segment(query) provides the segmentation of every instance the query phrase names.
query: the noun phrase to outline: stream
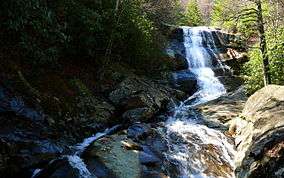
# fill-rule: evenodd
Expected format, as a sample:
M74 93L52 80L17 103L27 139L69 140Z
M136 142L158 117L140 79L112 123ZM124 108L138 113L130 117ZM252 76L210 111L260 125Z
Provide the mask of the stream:
M180 178L193 178L226 177L230 178L234 177L233 171L234 169L234 165L233 160L235 152L234 147L222 132L208 127L204 125L202 119L193 108L194 106L208 102L226 94L226 90L219 80L214 75L211 54L216 48L213 37L204 38L203 32L208 32L210 35L210 30L206 27L183 27L185 54L189 66L189 70L194 73L197 78L198 91L189 98L175 107L173 111L173 115L169 117L166 123L167 132L166 137L167 137L169 150L166 154L167 157L170 162L178 167ZM219 67L223 67L221 63L217 62Z
M165 126L166 130L165 137L169 151L163 153L167 161L170 162L170 167L166 167L166 171L169 176L173 178L209 178L213 177L234 178L234 164L233 162L235 151L233 144L221 131L211 128L204 124L203 119L198 112L193 107L215 99L227 93L225 88L215 75L214 68L225 68L219 60L212 62L212 56L217 48L215 44L212 36L210 36L210 29L206 27L182 27L184 39L183 43L184 49L184 55L188 63L188 70L196 77L198 89L193 95L173 108L173 114L168 117ZM95 135L85 139L82 143L73 146L74 150L72 154L62 156L58 159L67 159L72 168L78 170L80 178L89 178L93 177L81 157L81 155L86 149L89 146L98 139L111 134L121 126L114 126L113 128L105 130L104 132L95 134ZM36 169L33 174L32 178L41 177L42 170ZM173 173L171 167L177 167L178 173ZM203 35L205 31L208 35ZM51 160L50 164L54 163Z

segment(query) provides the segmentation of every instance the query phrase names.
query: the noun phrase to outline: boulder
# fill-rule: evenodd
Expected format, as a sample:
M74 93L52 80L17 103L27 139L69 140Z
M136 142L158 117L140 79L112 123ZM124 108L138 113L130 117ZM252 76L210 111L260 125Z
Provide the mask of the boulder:
M83 122L106 124L110 122L110 118L113 116L115 109L111 104L107 102L105 98L98 96L94 95L90 90L82 81L76 79L72 81L74 88L78 91L78 96L76 96L76 110L79 114L78 115L79 118L77 119L80 124L85 123Z
M129 140L126 135L113 135L101 139L97 141L88 149L84 155L86 161L85 161L88 165L88 167L92 167L92 160L97 160L101 162L106 168L112 172L113 176L107 175L106 177L129 178L137 178L141 177L141 165L139 159L139 150L135 150L136 147L131 147L135 149L130 149L129 145L133 145L133 141Z
M166 59L165 57L165 62L169 64L171 70L174 71L183 70L188 69L189 66L188 65L187 59L182 55L178 53L173 52L172 57L170 53Z
M258 91L249 98L242 113L242 118L247 121L247 125L238 131L236 138L237 151L236 160L236 175L240 178L269 177L283 177L284 175L283 167L284 163L284 86L270 85Z
M22 98L18 96L11 90L0 87L0 127L1 125L0 134L0 177L4 176L5 177L31 177L29 170L32 166L37 165L55 158L66 150L66 141L63 137L66 135L58 135L54 129L50 128L48 124L45 121L46 117L42 112L27 105ZM62 141L58 138L62 137Z
M165 108L168 102L173 98L175 98L175 94L177 94L177 92L169 87L155 83L147 79L138 77L132 78L132 77L126 79L119 84L116 89L109 94L109 99L116 107L120 109L123 114L123 118L131 122L136 122L140 120L148 121L157 113L161 110Z

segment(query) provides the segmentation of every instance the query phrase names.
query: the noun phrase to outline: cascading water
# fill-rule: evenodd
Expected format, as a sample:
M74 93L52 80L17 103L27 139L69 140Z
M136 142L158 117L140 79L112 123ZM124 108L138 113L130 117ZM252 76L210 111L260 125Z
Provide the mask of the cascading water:
M82 143L76 144L74 147L75 151L74 154L66 155L64 155L57 159L67 158L68 161L71 166L79 171L79 178L93 178L97 177L93 175L92 174L88 169L87 166L84 162L84 161L81 157L81 155L86 149L89 146L94 142L99 139L107 135L113 134L116 131L122 126L120 125L116 125L111 128L107 129L103 132L99 132L92 136L84 139ZM35 169L31 177L32 178L33 178L41 177L41 169ZM53 160L48 164L52 164L55 160Z
M203 31L210 35L210 29L203 27L196 27L192 28L188 27L183 27L184 39L185 55L189 65L189 70L195 74L198 82L198 91L185 101L174 108L174 114L168 118L166 123L167 133L167 138L169 150L166 154L167 159L178 168L178 177L183 178L196 178L219 177L226 177L230 178L234 177L233 172L234 168L233 161L233 156L235 151L233 146L222 132L217 130L212 129L202 124L202 119L192 107L217 98L226 93L226 91L224 87L216 77L212 69L213 66L210 54L214 53L215 44L212 36L206 37L203 35ZM171 177L176 177L176 174L169 173Z
M214 50L216 47L212 36L207 38L202 35L203 32L210 32L208 28L204 27L197 27L193 28L187 27L183 27L184 38L185 54L187 60L189 65L189 70L197 76L199 90L192 96L196 98L198 103L209 101L217 98L222 95L226 93L226 91L224 87L216 77L212 69L212 62L210 54L214 54Z

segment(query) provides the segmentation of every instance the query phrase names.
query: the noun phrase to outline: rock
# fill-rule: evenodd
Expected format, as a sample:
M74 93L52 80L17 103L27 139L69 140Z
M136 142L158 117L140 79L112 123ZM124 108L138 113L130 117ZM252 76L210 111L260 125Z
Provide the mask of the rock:
M219 98L201 105L197 106L196 108L202 115L206 123L209 127L220 127L220 129L224 131L228 129L227 125L234 119L240 115L244 107L247 98L245 94L244 87L243 89L242 87L237 90L228 94L227 96L222 96Z
M197 79L195 75L189 70L182 70L184 71L175 72L173 75L173 81L172 81L175 88L183 91L190 95L197 91Z
M175 65L174 69L177 70L183 70L188 69L189 66L188 65L187 59L182 55L180 54L175 54L175 58L174 61L175 59L174 67Z
M117 88L109 94L109 99L113 102L116 107L120 109L123 114L123 118L129 121L134 122L142 120L144 121L148 121L157 113L161 110L165 108L168 102L172 99L177 92L168 87L161 85L155 83L145 78L134 77L136 78L128 78L121 82Z
M241 69L244 63L248 62L249 60L249 59L246 52L238 52L237 50L230 48L228 48L227 53L222 57L221 57L221 61L225 63L226 65L230 66L231 69L234 74L235 75L239 75L241 73ZM220 56L222 55L218 55Z
M124 132L120 132L120 133L102 138L93 143L84 153L83 156L84 160L87 165L88 169L92 172L98 177L111 177L126 178L145 177L145 175L153 175L153 177L159 177L159 175L164 175L163 164L161 157L163 157L163 151L166 149L161 149L161 145L153 144L151 143L162 141L159 135L151 134L143 141L140 140L136 142L129 138ZM128 135L136 136L138 129L140 134L146 128L145 124L140 124L136 123L128 129Z
M162 161L152 153L153 152L148 149L145 149L145 146L144 149L146 151L141 152L139 155L139 157L141 164L149 166L153 166L152 165L154 166Z
M182 28L174 28L173 30L172 28L170 35L169 34L169 39L175 39L179 41L179 42L183 42L184 41L184 37L183 30Z
M80 115L78 119L79 119L81 123L85 122L94 123L106 124L112 121L110 121L110 120L114 113L115 109L114 107L103 98L98 96L93 95L91 91L87 88L87 86L83 84L80 80L74 80L73 82L79 94L76 98L77 101L76 108L78 111L79 115Z
M100 139L93 144L86 152L84 157L87 163L92 163L89 161L93 159L100 160L108 170L111 170L114 175L113 177L122 178L139 178L141 175L141 165L139 159L139 152L136 150L126 149L123 143L128 142L132 142L124 135L114 135ZM110 177L109 175L105 177ZM87 165L90 166L92 165Z
M60 158L54 160L49 163L45 168L41 169L38 173L34 175L34 178L63 178L61 177L68 178L75 178L84 177L93 178L97 178L93 173L89 171L87 167L86 168L84 164L81 159L81 158L75 155L70 155L68 156L64 156Z
M249 123L239 131L236 137L237 153L235 163L236 161L236 174L238 178L270 177L283 177L284 145L284 86L270 85L258 91L249 98L242 113L242 117Z
M243 81L241 77L235 76L230 75L232 76L230 76L226 75L224 76L219 76L218 78L220 82L224 85L227 91L227 92L231 92L236 90L241 86L243 85Z
M110 93L109 98L116 106L121 107L125 107L126 109L133 108L137 108L143 106L156 107L154 106L161 107L163 100L167 100L170 98L167 96L167 91L163 90L164 89L160 86L146 79L135 77L137 78L128 78L121 82L119 86L115 90ZM132 101L130 100L134 100L138 102L129 102L132 103L136 103L130 106L124 106L128 104L128 101ZM139 99L136 98L138 97Z
M167 176L163 173L162 173L155 171L148 171L147 170L143 171L143 173L142 178L169 178L169 176Z
M145 121L143 122L148 121L154 116L155 112L155 111L150 108L145 108L147 107L143 108L138 108L126 111L122 116L122 118L128 121L133 122L143 121Z
M215 76L218 76L216 77L221 76L232 76L232 72L230 68L228 67L219 67L211 69L214 71Z
M184 55L179 54L172 50L171 51L172 54L169 54L169 50L168 49L168 54L169 56L165 58L164 59L165 63L169 64L168 65L170 70L173 71L185 70L188 69L188 64L187 60L184 56Z
M65 140L63 139L59 141L51 137L55 137L54 133L48 133L48 128L44 124L42 125L39 123L35 123L27 118L15 115L14 113L0 113L0 123L1 127L0 136L0 175L4 175L7 177L18 177L21 175L23 178L30 175L23 176L28 173L29 168L49 161L50 160L55 158L66 150L67 150Z
M135 140L136 141L143 140L147 137L150 132L150 128L147 124L141 123L136 123L134 124L127 129L127 136L130 138Z
M126 141L122 141L122 143L125 149L128 150L136 150L141 151L142 149L142 147L138 144L132 141L132 140L128 140Z

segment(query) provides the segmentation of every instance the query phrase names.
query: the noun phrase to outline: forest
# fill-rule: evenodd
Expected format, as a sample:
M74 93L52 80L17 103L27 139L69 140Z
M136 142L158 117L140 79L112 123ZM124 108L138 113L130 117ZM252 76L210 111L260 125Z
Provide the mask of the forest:
M196 177L253 178L284 177L284 20L284 0L59 0L55 1L43 0L5 0L0 5L0 178L144 178L187 178Z

